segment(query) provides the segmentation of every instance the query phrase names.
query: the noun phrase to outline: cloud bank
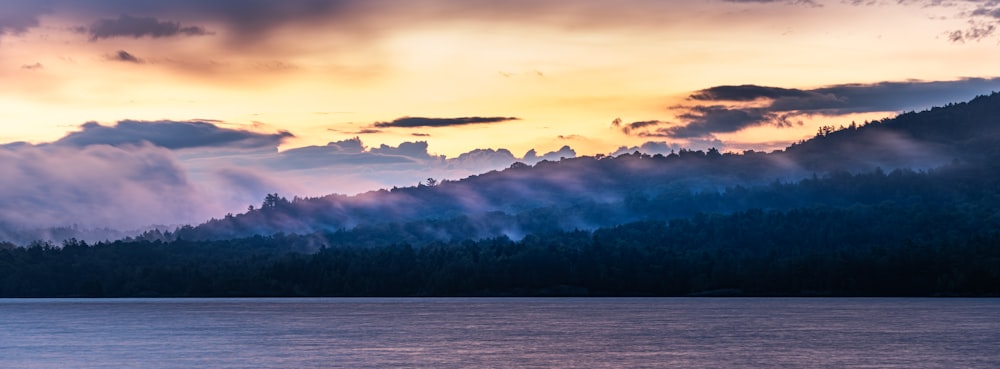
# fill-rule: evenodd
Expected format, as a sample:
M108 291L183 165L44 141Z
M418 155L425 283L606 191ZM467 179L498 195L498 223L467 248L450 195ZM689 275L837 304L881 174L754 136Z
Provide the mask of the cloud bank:
M134 145L146 143L169 149L181 149L207 147L246 148L272 148L278 146L284 139L294 137L289 131L282 131L272 134L264 134L247 131L222 128L210 123L198 121L183 122L179 121L146 121L125 120L117 122L114 126L104 126L95 122L89 122L82 125L79 131L69 133L54 143L58 145L70 145L80 147L95 145L109 145L113 146Z
M279 152L276 147L293 134L287 132L263 133L227 128L205 121L140 121L124 120L111 125L88 122L54 142L35 144L19 142L0 145L0 223L0 240L16 231L55 227L106 228L129 230L155 225L174 225L200 222L258 204L265 194L278 192L286 196L319 196L334 193L352 194L396 186L413 186L432 178L457 179L507 167L517 161L529 163L575 157L576 153L569 147L539 155L533 149L519 159L506 149L476 149L453 158L432 154L426 141L403 142L397 145L367 146L357 137L317 146L303 147Z
M0 187L5 188L0 200L0 223L24 228L77 225L81 227L116 227L120 229L133 229L153 224L172 224L194 221L223 208L189 180L184 170L168 150L151 146L115 147L103 145L83 147L18 145L0 147Z
M731 85L717 86L694 92L688 98L689 103L672 108L682 123L674 125L661 121L641 121L618 127L626 134L649 137L663 137L679 139L702 138L710 137L715 134L736 132L746 128L765 125L777 127L787 127L800 125L804 116L820 116L835 117L854 113L885 112L890 113L920 109L955 101L963 101L978 95L1000 90L1000 78L969 78L953 81L921 81L883 82L871 84L841 84L812 89L797 89L755 85Z

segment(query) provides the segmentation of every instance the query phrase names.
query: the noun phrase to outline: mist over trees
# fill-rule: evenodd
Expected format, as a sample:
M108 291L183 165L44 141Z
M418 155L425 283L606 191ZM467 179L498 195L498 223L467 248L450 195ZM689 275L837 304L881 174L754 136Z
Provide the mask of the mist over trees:
M484 225L479 232L441 233L440 241L458 238L480 238L531 233L536 230L530 221L507 222L500 228L491 222L498 212L513 218L527 218L522 215L549 212L559 215L545 221L562 230L592 229L645 219L668 219L705 212L731 212L749 208L780 209L834 201L851 201L842 193L800 193L793 196L781 193L749 199L733 198L741 189L790 183L810 178L901 169L921 171L956 163L978 165L996 156L1000 139L1000 107L1000 95L995 94L918 113L905 113L893 119L821 129L815 137L775 152L722 153L713 149L705 151L680 150L667 155L636 152L610 157L581 157L555 161L541 161L534 165L515 163L505 170L488 172L458 181L437 181L433 184L374 191L353 196L331 195L315 198L294 198L269 206L260 206L250 211L178 230L175 235L190 240L212 240L284 233L332 232L382 224L462 218ZM700 196L705 198L690 202L683 199Z
M270 194L244 212L169 231L152 230L135 237L93 244L72 240L56 245L38 242L28 247L0 244L0 296L222 296L629 295L902 295L906 296L1000 294L1000 113L1000 93L876 122L822 127L815 137L771 153L680 150L667 155L629 154L524 163L457 181L425 180L417 186L379 190L354 196L332 195L307 199Z

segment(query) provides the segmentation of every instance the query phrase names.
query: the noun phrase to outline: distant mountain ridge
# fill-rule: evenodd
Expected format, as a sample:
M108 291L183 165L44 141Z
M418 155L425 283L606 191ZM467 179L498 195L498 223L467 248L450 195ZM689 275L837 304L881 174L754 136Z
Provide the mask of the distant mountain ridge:
M443 181L429 185L374 191L353 196L336 195L288 200L276 194L269 195L261 207L196 226L180 228L170 236L194 240L225 239L282 233L297 234L341 231L390 224L418 223L424 233L442 240L528 234L546 229L590 229L646 219L666 219L708 211L740 211L743 207L713 208L696 203L677 204L671 209L648 209L640 204L650 199L720 192L736 187L755 187L841 172L861 173L879 170L886 172L903 168L922 170L952 163L981 163L1000 156L1000 94L996 93L969 101L900 115L890 119L839 128L823 127L815 137L771 153L748 151L741 154L684 150L666 155L649 155L638 152L611 157L581 157L557 161L542 161L533 166L517 163L502 171L494 171L456 181ZM765 208L780 208L786 205L777 202L756 204ZM452 220L461 224L442 226ZM537 225L538 219L544 219L545 225Z

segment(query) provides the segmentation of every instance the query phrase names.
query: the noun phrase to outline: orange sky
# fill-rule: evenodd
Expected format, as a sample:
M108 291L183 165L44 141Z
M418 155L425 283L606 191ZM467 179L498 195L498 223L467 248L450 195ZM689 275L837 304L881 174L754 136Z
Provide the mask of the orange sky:
M853 5L839 1L625 1L612 3L601 1L413 1L402 5L386 1L306 1L273 2L272 9L226 9L226 2L177 1L173 6L137 5L119 1L68 2L15 0L0 18L0 141L54 141L88 120L111 124L119 120L211 120L261 132L290 131L297 137L283 143L282 150L360 136L369 146L425 139L434 153L452 156L477 148L507 148L519 156L532 147L546 152L568 144L582 154L605 153L654 139L627 135L609 126L616 117L625 122L656 120L683 125L675 108L692 92L714 86L746 84L805 89L841 84L915 80L948 81L966 77L995 77L1000 53L999 38L988 32L977 36L973 30L996 24L997 18L973 15L984 2L956 1L941 7L918 1ZM817 125L890 115L890 111L835 118L810 117L800 126L778 128L767 124L712 136L734 147L774 147L812 135ZM441 127L393 128L370 134L373 124L408 116L443 118L466 117L516 117L521 119L498 123ZM107 37L95 37L98 22L123 17L150 18L197 30L166 35L119 29ZM10 17L37 19L37 24L25 26ZM685 138L662 137L656 140L686 144ZM964 32L961 42L950 39L953 31ZM969 91L968 98L984 91Z

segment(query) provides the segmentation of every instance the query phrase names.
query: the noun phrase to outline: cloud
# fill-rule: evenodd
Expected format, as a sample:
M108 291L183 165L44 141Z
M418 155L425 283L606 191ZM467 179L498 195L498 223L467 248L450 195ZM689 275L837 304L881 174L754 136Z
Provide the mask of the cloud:
M405 156L420 159L430 158L428 151L428 143L425 141L418 141L416 142L404 142L399 145L400 146L394 147L383 144L380 147L371 149L370 152L374 154L391 155Z
M720 86L700 91L692 96L692 100L713 101L749 101L757 99L770 100L766 110L775 112L812 111L833 115L862 112L880 112L910 110L926 108L936 104L966 100L978 94L987 93L1000 88L1000 78L968 78L952 81L924 81L882 82L871 84L841 84L807 90L789 89L750 85L751 89L746 91L758 91L743 94L719 93L732 87L743 88L747 86Z
M209 24L233 46L258 48L273 35L290 27L321 28L343 35L348 35L360 42L352 45L371 44L372 40L401 27L418 27L449 22L477 22L534 24L547 27L600 30L610 28L631 28L637 25L662 26L664 14L681 14L687 11L714 10L729 12L729 8L737 4L748 6L801 6L818 8L831 1L809 0L725 0L712 2L680 1L623 0L612 3L601 0L558 1L554 0L467 1L463 0L415 0L403 2L382 0L285 0L281 1L195 0L153 1L103 0L95 1L46 0L6 0L0 19L0 33L20 33L39 25L39 17L47 12L91 27L85 30L95 40L105 37L163 37L211 34L205 28L189 24ZM938 7L952 13L952 17L996 24L1000 4L994 1L970 0L844 0L839 2L857 6L890 4L905 6ZM963 39L967 39L966 30L962 30Z
M0 223L22 227L41 227L78 225L82 227L116 227L120 229L132 229L154 224L171 224L194 221L222 209L209 205L215 202L202 196L202 192L192 183L168 150L147 145L125 148L106 146L90 146L86 147L21 145L0 148L0 186L5 189L0 197Z
M54 144L75 146L106 145L116 146L137 145L146 142L156 146L171 149L181 149L213 147L240 148L244 149L277 147L284 139L294 136L285 130L272 134L264 134L247 131L222 128L210 123L197 121L190 122L168 121L145 121L123 120L112 126L104 126L94 122L84 123L79 131L71 132Z
M349 167L359 167L367 166L367 171L374 171L372 166L401 165L410 166L423 164L436 159L427 154L427 142L405 142L396 147L392 147L384 144L377 148L370 149L364 146L359 138L355 138L329 143L324 146L309 146L287 150L274 157L266 159L266 165L272 169L285 170L294 170L320 168Z
M724 133L735 132L747 127L756 126L768 121L770 116L761 109L731 109L721 106L696 106L689 108L687 113L682 114L678 117L689 122L684 125L658 129L657 133L667 137L680 138L687 138L700 137L716 133ZM644 136L653 136L651 133Z
M198 36L211 34L203 28L195 26L182 27L179 22L160 21L153 17L134 17L123 13L116 19L103 19L95 22L87 29L92 41L117 37L130 37L135 38L148 37L157 38L179 36Z
M773 99L785 97L807 97L809 93L801 90L753 85L739 85L737 86L719 86L713 87L696 92L690 95L688 99L702 101L716 101L720 100L731 101L751 101L764 98Z
M402 117L390 122L376 122L373 126L379 128L388 128L392 127L403 128L428 127L440 127L464 125L477 124L486 124L510 121L520 119L515 117L471 117L449 118Z
M992 36L996 30L997 25L988 23L974 21L970 20L969 22L970 26L964 30L956 30L948 33L948 37L950 41L959 43L967 41L978 41Z
M971 15L976 16L982 16L996 19L1000 19L1000 2L994 2L989 2L982 5L971 13Z
M1000 27L1000 1L992 0L958 0L954 1L936 0L896 0L900 4L927 7L953 8L954 13L953 18L966 19L968 25L965 29L953 30L946 33L948 40L954 43L963 43L967 41L979 41L995 36L997 28ZM851 5L874 5L878 2L852 1Z
M330 31L337 35L348 35L357 42L351 45L364 45L397 29L458 22L477 21L496 23L528 23L551 27L585 27L589 28L632 27L638 22L657 24L662 21L661 14L683 7L694 7L693 2L664 2L644 0L623 0L613 4L602 0L559 1L555 0L468 1L464 0L414 0L405 2L382 0L288 0L276 1L254 0L189 0L155 1L102 0L90 1L53 0L4 0L4 15L11 9L6 23L0 23L1 28L22 32L31 27L37 27L42 10L50 10L58 16L80 24L92 24L87 31L93 38L110 37L149 37L209 33L204 28L189 26L193 24L208 24L231 46L242 48L259 48L274 35L293 28Z
M575 158L577 154L570 146L565 145L556 151L546 153L540 156L538 156L535 149L532 149L525 153L523 160L530 165L544 160L553 161L558 161L564 158Z
M32 70L36 70L43 69L44 67L41 63L35 62L37 63L23 65L22 64L21 69Z
M692 138L709 136L713 134L734 132L750 127L765 125L788 127L802 124L800 117L808 115L837 116L855 113L882 112L897 112L929 108L937 104L966 100L977 95L991 92L1000 89L1000 78L969 78L953 81L923 81L883 82L871 84L841 84L812 89L796 89L755 85L717 86L694 92L689 97L690 104L673 107L684 124L659 128L653 131L641 131L637 135L651 137ZM642 128L656 125L639 122L641 127L632 129L630 133Z
M631 135L635 131L664 124L667 123L657 120L648 120L646 121L639 121L630 123L621 128L622 132L627 135Z
M0 36L7 34L20 34L26 32L28 29L39 26L39 22L38 17L48 11L43 4L38 4L38 2L22 1L15 1L11 3L4 3L3 7L3 11L0 11Z
M140 64L144 63L144 61L133 55L124 50L120 50L114 54L107 56L108 61L109 60L123 62L133 63Z
M811 0L726 0L709 2L681 1L622 0L613 3L601 0L558 1L554 0L467 1L463 0L415 0L403 2L383 0L285 0L281 1L195 0L147 1L108 0L92 1L50 0L7 0L0 18L0 33L19 33L39 25L39 16L47 12L81 24L91 24L84 30L94 41L106 37L163 37L211 34L206 29L192 24L206 24L223 37L230 47L262 49L276 35L293 28L306 28L316 32L331 32L335 35L350 35L348 48L375 44L378 39L402 28L414 28L451 22L485 22L506 25L514 23L547 27L595 30L633 28L639 26L662 27L665 15L708 10L725 12L726 16L741 16L728 9L740 3L745 6L820 7L829 1ZM951 7L954 17L995 24L998 5L994 1L884 0L845 0L844 3L859 6L881 4ZM977 33L962 30L963 40ZM500 75L511 75L501 70Z
M486 167L496 169L503 168L508 166L517 160L509 150L505 149L477 149L464 153L453 159L449 159L449 165L468 168Z
M311 146L292 149L278 153L263 155L241 165L248 166L257 166L288 180L293 180L308 184L299 187L306 188L310 195L323 195L335 192L344 193L355 193L401 185L413 185L430 177L441 179L456 179L505 168L518 161L534 164L542 160L556 161L562 158L576 157L576 152L568 146L540 156L532 149L522 158L515 157L509 150L486 148L474 149L451 158L429 152L429 145L426 141L403 142L396 146L382 144L375 147L366 147L358 136L320 146Z
M156 224L174 225L199 222L258 203L264 194L278 192L286 196L319 196L334 193L351 194L396 186L412 186L429 178L457 179L505 168L517 161L557 160L561 157L575 157L575 151L568 146L538 157L533 149L520 160L505 149L475 149L453 158L430 154L428 142L421 141L366 147L358 137L280 152L275 148L287 134L268 135L220 128L206 122L150 122L122 121L111 127L89 122L56 142L35 145L21 142L0 145L0 224L0 240L11 235L10 230L78 225L83 228L106 227L125 231ZM216 150L247 147L255 150Z

